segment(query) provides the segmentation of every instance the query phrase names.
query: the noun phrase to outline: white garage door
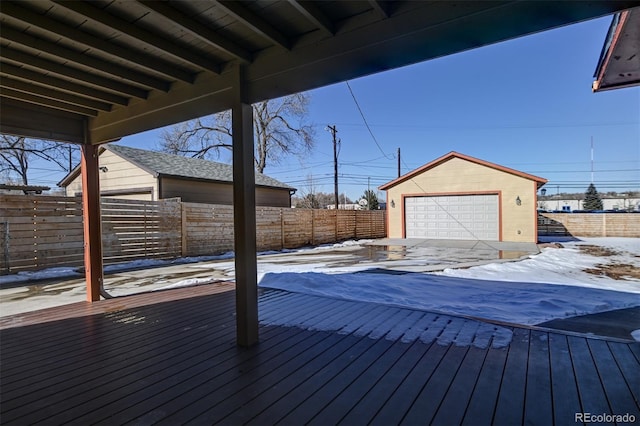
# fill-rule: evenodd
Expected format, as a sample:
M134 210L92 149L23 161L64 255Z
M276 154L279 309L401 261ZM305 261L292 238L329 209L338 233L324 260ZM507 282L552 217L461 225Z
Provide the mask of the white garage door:
M498 195L494 194L487 195L472 195L409 197L405 198L405 222L407 238L455 239L472 240L479 239L497 241L499 237L499 218Z

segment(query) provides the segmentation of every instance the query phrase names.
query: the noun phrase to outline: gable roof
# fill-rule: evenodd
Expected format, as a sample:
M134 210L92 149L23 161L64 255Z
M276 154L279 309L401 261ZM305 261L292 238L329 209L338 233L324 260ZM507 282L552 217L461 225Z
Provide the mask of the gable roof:
M386 190L392 188L398 184L408 180L419 174L438 166L454 158L458 158L477 164L534 181L536 182L538 188L542 187L549 180L533 175L529 174L479 159L453 151L435 160L389 182L379 187L380 190Z
M145 170L155 177L169 177L233 183L233 169L231 165L202 159L185 157L172 154L135 148L107 143L104 148ZM264 174L255 172L255 181L257 186L294 190L294 188ZM78 165L74 170L65 177L58 185L66 186L81 172Z

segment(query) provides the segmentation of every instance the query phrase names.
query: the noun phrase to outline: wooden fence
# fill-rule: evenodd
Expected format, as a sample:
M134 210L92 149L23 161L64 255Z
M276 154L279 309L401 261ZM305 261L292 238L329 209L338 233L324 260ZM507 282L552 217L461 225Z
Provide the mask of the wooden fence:
M169 259L185 256L211 255L233 250L233 207L225 205L212 205L171 201L140 201L103 198L101 203L103 255L105 265L149 258L158 259ZM0 195L0 275L55 266L81 267L83 263L82 199L74 197ZM257 221L257 250L275 250L334 242L354 238L380 238L386 236L384 211L311 210L268 207L258 207L256 211Z

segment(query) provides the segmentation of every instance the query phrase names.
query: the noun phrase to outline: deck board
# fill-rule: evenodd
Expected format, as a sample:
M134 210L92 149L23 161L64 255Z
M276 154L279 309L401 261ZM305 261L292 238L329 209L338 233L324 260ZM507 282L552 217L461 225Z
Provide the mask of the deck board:
M430 424L437 410L449 389L452 383L454 378L458 372L469 348L450 345L445 355L435 371L429 378L425 385L402 420L401 424L411 425L420 424Z
M640 402L640 374L637 372L640 371L640 362L634 356L629 347L629 345L618 343L607 342L610 349L615 359L618 366L623 374L624 378L627 383L636 402Z
M405 379L391 396L379 410L370 423L374 425L380 425L399 424L403 419L406 413L412 406L425 383L435 371L447 352L447 347L432 342L430 346L418 363L409 373Z
M249 399L237 398L244 404L242 410L237 410L225 417L222 422L232 424L245 424L255 421L259 424L269 423L269 419L276 416L272 406L280 401L290 401L297 394L304 393L304 384L317 372L327 368L342 354L350 350L360 339L345 335L340 335L333 333L332 338L327 347L323 346L314 353L315 357L302 366L283 375L274 380L268 391L263 391L252 394Z
M413 342L410 346L399 359L387 370L385 374L372 388L368 390L366 395L358 400L352 401L352 408L339 423L345 425L359 424L368 424L377 413L377 409L383 405L391 396L414 368L429 348L429 346L419 342Z
M592 358L591 352L586 339L573 336L569 336L568 340L575 372L576 382L578 388L582 409L584 413L606 413L611 412L603 386L601 382Z
M484 362L488 352L484 350L474 347L470 347L461 365L433 419L432 424L437 425L442 425L461 424Z
M376 342L371 339L350 335L346 337L350 345L347 350L339 352L334 359L328 363L321 366L314 371L304 371L306 376L293 390L289 392L281 399L273 403L268 407L255 415L249 423L258 425L263 424L272 424L280 421L308 399L316 391L337 376L351 362L350 357L353 354L360 354L369 350Z
M575 378L573 365L566 336L558 334L549 334L549 340L550 360L554 422L556 424L565 424L575 420L575 413L583 412L581 405Z
M406 352L410 346L409 344L397 344L390 347L370 365L360 372L359 376L354 380L324 408L321 413L314 417L310 424L322 425L331 424L338 424L347 414L353 406L353 402L361 400L367 393L372 388L380 381L388 371Z
M501 383L508 352L508 348L490 348L487 353L476 384L470 396L464 417L461 423L465 425L491 424L492 423Z
M553 409L551 385L551 374L548 339L548 334L540 331L532 331L530 337L527 374L527 379L525 393L524 422L533 425L548 425L553 424Z
M527 377L526 373L530 342L530 330L520 329L516 329L511 343L509 348L498 399L494 416L493 422L497 424L522 424L523 422L526 382Z
M634 398L630 388L618 366L606 342L593 340L588 340L587 342L590 349L600 378L607 395L620 395L616 398L607 400L613 413L617 413L634 415L635 418L640 419L640 411ZM635 376L640 375L640 369L638 369Z
M221 286L176 290L174 301L170 291L145 295L51 309L0 320L0 414L3 424L167 424L346 424L462 424L573 423L575 412L608 413L638 413L640 355L639 344L590 338L553 331L492 324L436 313L271 290L259 291L260 344L246 350L235 345L235 294L231 291L221 291Z
M365 351L361 352L358 357L346 359L343 355L344 360L343 364L344 368L337 373L333 378L320 387L307 398L303 403L299 405L286 416L281 421L286 424L303 424L312 423L317 424L316 418L320 420L326 416L333 415L326 409L332 400L345 391L359 376L367 371L374 363L379 358L394 344L390 341L381 339L374 341L375 343Z

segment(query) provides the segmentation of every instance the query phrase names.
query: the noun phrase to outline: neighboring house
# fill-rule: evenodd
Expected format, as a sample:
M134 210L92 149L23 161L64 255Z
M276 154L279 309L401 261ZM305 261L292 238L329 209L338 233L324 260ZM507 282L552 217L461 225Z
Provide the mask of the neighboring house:
M364 210L364 206L361 205L357 203L349 203L347 204L343 203L339 203L338 205L338 209L341 210ZM335 209L335 204L330 204L325 206L326 209Z
M540 197L538 201L538 209L550 211L566 211L570 212L576 210L583 210L584 199L555 198L552 196L548 196L544 197ZM634 211L640 210L640 198L601 196L601 199L603 203L603 210Z
M455 152L451 152L380 187L381 191L386 190L388 233L389 238L415 238L537 242L537 190L546 183L546 179L508 168Z
M101 195L138 200L157 200L171 198L179 198L183 201L190 202L231 205L233 201L233 170L231 165L221 163L117 145L108 144L100 151L99 159ZM264 174L256 173L256 205L261 206L291 207L291 195L297 190ZM64 187L68 196L80 195L82 191L80 169L79 165L57 185Z

